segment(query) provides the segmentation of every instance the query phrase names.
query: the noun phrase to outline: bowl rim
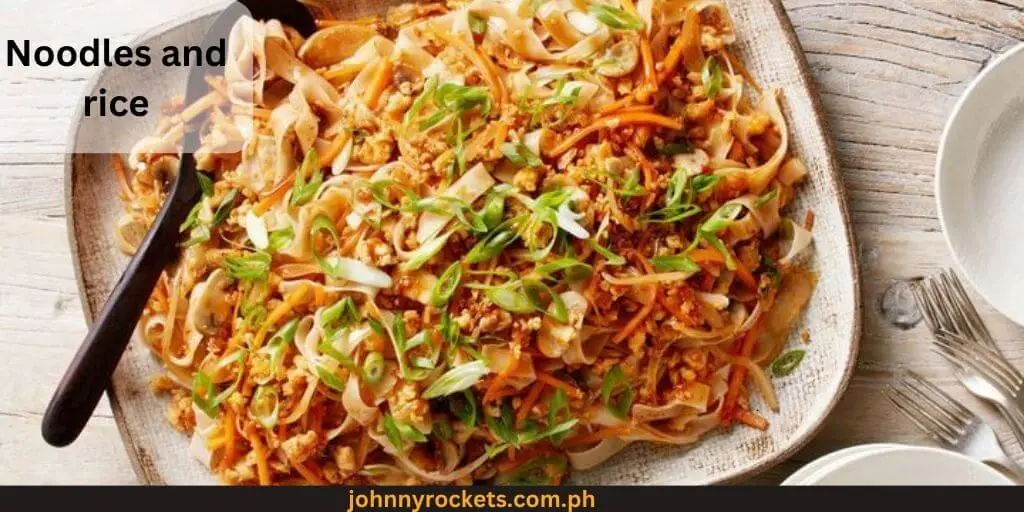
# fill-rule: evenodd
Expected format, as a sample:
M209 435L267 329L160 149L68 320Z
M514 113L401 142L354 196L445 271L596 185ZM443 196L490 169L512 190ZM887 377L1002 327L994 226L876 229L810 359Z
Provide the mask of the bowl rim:
M823 138L829 187L843 222L842 230L848 242L847 253L850 264L850 282L853 306L849 332L843 337L849 340L845 366L835 383L829 401L819 408L819 412L800 433L789 439L784 447L765 457L698 483L702 485L736 483L762 473L789 459L819 433L848 388L855 370L861 342L863 305L861 301L861 282L856 242L843 180L839 170L834 141L806 57L791 21L780 0L763 0L771 6L786 36L784 51L790 52L798 71L798 81L808 93L811 108L814 113L812 121ZM75 161L81 156L72 152L81 127L82 107L79 103L69 131L64 164L65 207L70 209L66 217L68 238L80 301L86 322L90 327L96 313L90 305L86 291L85 275L80 264L80 253L76 236L75 196L74 183ZM124 418L127 412L121 402L119 388L115 378L108 386L107 393L118 429L134 471L140 483L150 485L167 485L166 481L145 448L139 444ZM135 45L168 31L220 13L224 6L211 6L188 13L177 19L160 24L136 37L130 44ZM102 67L86 83L85 90L93 90L108 69Z
M1024 42L1020 42L1006 50L989 62L971 82L957 100L944 127L936 155L934 174L934 192L937 215L945 242L956 268L974 290L992 307L1002 315L1017 324L1024 326L1024 313L1014 313L990 299L992 294L986 292L968 272L961 253L957 251L949 232L951 220L945 213L942 182L954 171L944 165L950 145L949 141L953 128L964 121L965 106L973 98L978 86L1000 67L1018 54L1024 52Z

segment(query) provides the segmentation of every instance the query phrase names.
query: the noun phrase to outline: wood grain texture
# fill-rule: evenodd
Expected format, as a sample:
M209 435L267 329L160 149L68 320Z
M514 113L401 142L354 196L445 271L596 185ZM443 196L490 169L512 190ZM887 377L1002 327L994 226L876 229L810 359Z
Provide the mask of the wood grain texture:
M928 350L928 335L922 327L904 331L886 322L878 307L880 297L893 281L928 273L951 263L934 210L932 174L939 133L957 97L988 60L1024 38L1024 0L861 0L857 1L783 0L806 54L834 137L859 247L864 313L860 363L850 388L820 434L790 461L751 482L775 484L804 461L836 449L864 442L885 441L927 444L927 440L891 408L880 392L892 368L902 364L919 371L990 418L1019 461L1022 453L1005 425L959 387L946 364ZM64 228L60 154L16 154L23 136L5 127L0 136L0 365L5 377L0 385L0 483L133 483L135 479L107 407L100 410L79 444L63 451L45 447L38 435L38 422L50 393L84 330ZM78 96L88 72L35 78L31 86L11 82L5 69L0 72L0 116L39 127L32 137L49 138L57 149L65 141L69 110L44 113L28 106L67 105ZM992 332L1017 367L1024 367L1024 332L978 302ZM125 19L126 31L137 34L159 20ZM113 12L93 0L79 14ZM211 4L204 0L190 0L184 12ZM0 23L10 23L13 17L2 17ZM50 77L56 85L42 86Z

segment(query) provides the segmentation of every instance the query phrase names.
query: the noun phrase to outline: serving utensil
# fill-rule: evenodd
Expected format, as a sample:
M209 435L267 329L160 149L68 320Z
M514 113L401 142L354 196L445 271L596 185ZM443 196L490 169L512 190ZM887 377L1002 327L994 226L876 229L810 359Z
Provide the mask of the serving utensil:
M1005 452L992 428L971 411L934 385L910 370L899 369L894 377L894 382L887 386L886 394L895 407L934 440L942 446L986 463L1002 471L1019 482L1024 475L1024 468L1016 464Z
M50 445L66 446L76 439L90 418L122 355L152 291L163 270L178 257L179 226L185 221L194 204L200 199L201 191L197 177L194 153L199 147L199 131L186 127L177 178L159 214L117 283L79 348L53 396L42 420L42 435ZM277 19L307 36L315 32L315 20L303 5L296 1L276 0L241 0L230 5L216 20L203 41L203 47L210 47L226 36L236 21L244 16L260 19ZM198 66L190 70L186 90L186 104L192 104L208 91L205 76L215 71L214 66Z
M933 276L924 278L914 284L912 290L926 322L935 336L935 350L954 365L955 376L974 395L994 405L1000 413L1009 423L1016 438L1024 446L1024 408L1019 400L1021 386L1024 380L1002 355L959 279L955 273L947 269ZM995 380L990 376L997 373L983 371L991 365L997 363L1005 379ZM980 350L979 354L985 355L990 364L983 364L973 355L974 349Z

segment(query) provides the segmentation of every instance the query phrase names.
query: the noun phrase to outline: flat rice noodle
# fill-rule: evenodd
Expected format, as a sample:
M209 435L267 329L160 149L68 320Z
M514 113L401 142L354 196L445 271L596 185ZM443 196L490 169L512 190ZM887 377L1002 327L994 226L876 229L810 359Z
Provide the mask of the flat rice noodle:
M598 466L628 446L630 442L622 439L613 437L602 440L594 446L585 450L576 452L570 451L566 454L574 470L585 470Z
M588 365L594 363L604 348L611 339L616 330L602 329L587 326L583 326L580 331L579 335L572 338L569 347L562 355L562 360L567 364L573 365L584 364Z
M489 460L489 455L485 453L464 465L449 472L435 471L427 471L418 466L404 453L399 452L382 433L369 428L368 433L373 440L383 447L385 451L394 457L399 467L411 475L426 482L443 483L455 482L469 476Z
M750 378L755 382L759 393L772 411L778 412L779 408L779 403L770 379L765 372L762 367L746 357L735 357L733 360L734 364L740 365L746 369Z
M773 89L762 97L759 109L769 115L780 134L781 140L774 154L762 165L754 168L734 167L727 167L716 170L714 174L723 176L736 175L741 175L745 177L749 192L753 194L761 194L778 173L779 168L788 151L789 141L788 128L778 101L779 89Z
M453 197L470 204L489 190L496 182L482 163L478 163L468 171L447 189L438 196L443 197ZM424 212L420 217L416 237L418 242L422 244L434 237L455 216L451 214L439 214L431 212Z
M765 364L773 360L780 354L794 330L801 313L809 302L817 281L816 274L806 269L796 268L783 273L783 280L776 294L773 306L765 315L764 328L758 340L759 356L757 362Z
M519 363L514 371L506 376L505 383L517 390L521 390L533 383L536 379L536 374L533 362L533 358L530 354L521 353ZM495 374L503 374L512 362L512 356L511 349L505 346L491 345L485 345L481 351L488 364L488 368Z
M468 5L463 15L470 13L486 18L502 20L504 26L498 25L499 28L494 35L501 38L506 45L521 56L534 62L555 62L572 63L581 61L602 49L611 37L611 33L606 26L600 25L596 31L581 39L576 43L562 52L552 53L546 48L531 26L505 5L491 0L476 0ZM489 22L489 28L495 28L495 24Z
M319 30L309 37L299 49L297 56L314 68L320 68L329 66L345 60L353 54L367 41L378 34L370 25L348 22L342 22Z
M589 304L584 296L578 292L570 290L559 294L568 312L569 323L565 324L556 320L549 315L543 317L537 340L537 347L547 358L560 358L572 344L574 338L579 337L582 325L588 309ZM555 306L552 304L549 309Z
M781 225L783 257L780 258L778 263L784 267L792 267L800 256L811 244L813 240L811 233L800 225L789 219L784 219Z
M634 286L649 285L662 282L675 281L684 281L693 276L697 272L675 272L657 273L623 277L614 276L605 272L601 275L608 283L620 286Z
M801 159L793 157L785 162L780 169L777 177L779 182L787 186L792 186L804 180L809 171Z
M363 399L358 377L354 374L350 374L345 387L342 397L342 403L346 411L361 425L366 426L375 425L380 410L375 406L371 404L367 404Z
M763 238L767 238L774 234L777 230L781 221L779 210L779 206L778 193L770 200L759 206L758 205L760 198L752 194L748 194L728 202L742 205L749 213L756 223L763 234Z
M696 329L681 325L675 328L677 337L671 341L686 347L704 347L714 345L733 340L737 336L752 328L755 322L762 316L764 308L762 304L758 303L753 312L748 315L742 305L734 302L729 316L733 320L730 324L722 328L709 330Z
M566 12L564 12L558 2L549 2L541 4L537 11L537 17L541 23L555 41L566 48L571 47L584 38L585 34L576 29L566 18Z
M283 30L278 22L260 23L249 17L243 17L233 26L228 38L227 55L224 74L229 98L233 103L243 105L262 105L264 86L268 77L267 58L265 46L268 28L283 35Z
M281 423L287 425L295 422L301 419L307 412L312 399L315 394L319 381L319 377L306 373L306 387L302 396L299 402L289 415L281 419Z

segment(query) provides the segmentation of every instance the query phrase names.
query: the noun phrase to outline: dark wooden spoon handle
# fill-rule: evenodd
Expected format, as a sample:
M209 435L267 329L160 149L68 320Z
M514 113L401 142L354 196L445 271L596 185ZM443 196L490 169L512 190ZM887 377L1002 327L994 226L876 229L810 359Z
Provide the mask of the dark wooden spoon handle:
M155 285L166 265L176 257L180 225L185 220L197 197L199 190L183 190L178 193L172 193L105 303L51 399L42 421L42 435L49 444L56 446L66 446L76 439L88 421L107 386ZM188 154L183 160L176 186L198 189L195 179L179 179L186 173L194 173L194 160Z

